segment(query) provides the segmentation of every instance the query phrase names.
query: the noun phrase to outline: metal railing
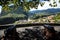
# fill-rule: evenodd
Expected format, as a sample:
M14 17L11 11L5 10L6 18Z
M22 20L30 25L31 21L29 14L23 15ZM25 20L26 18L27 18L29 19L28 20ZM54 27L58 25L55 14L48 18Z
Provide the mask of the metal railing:
M60 24L54 23L35 23L31 24L19 24L15 25L17 29L19 27L20 28L21 27L25 27L36 26L42 26L46 24L47 25L56 26L60 26ZM5 29L15 24L10 24L12 25L0 25L0 30L3 29Z

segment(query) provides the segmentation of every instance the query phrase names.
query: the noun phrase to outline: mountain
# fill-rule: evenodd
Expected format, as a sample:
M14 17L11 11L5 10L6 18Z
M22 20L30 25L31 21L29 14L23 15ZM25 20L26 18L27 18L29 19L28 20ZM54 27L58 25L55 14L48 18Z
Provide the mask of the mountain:
M13 13L18 14L23 14L27 16L27 12L25 12L21 6L14 8L14 6L10 6L9 8L13 10L7 11L2 10L1 15L2 16L6 15L10 13L13 14Z
M39 13L42 14L40 13L47 14L55 14L59 12L60 12L60 8L55 8L57 9L53 8L50 8L52 9L42 10L37 10L29 11L30 14L35 14Z

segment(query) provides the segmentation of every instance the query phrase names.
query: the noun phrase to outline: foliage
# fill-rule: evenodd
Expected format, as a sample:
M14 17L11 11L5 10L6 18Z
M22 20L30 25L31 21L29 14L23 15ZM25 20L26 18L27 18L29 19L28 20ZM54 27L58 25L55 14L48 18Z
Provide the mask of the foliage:
M60 21L60 13L56 14L56 16L54 18L54 20L57 22L55 23L59 23Z
M60 0L59 0L59 4L60 2Z
M13 23L18 20L21 19L19 20L26 19L25 15L23 14L12 14L10 13L4 16L1 16L0 19L0 24L8 24Z
M41 7L42 6L45 4L43 2L38 2L40 1L38 0L34 0L30 1L24 0L23 1L22 3L21 0L4 0L6 1L3 0L1 1L0 2L1 6L2 5L4 11L5 9L8 10L9 9L10 10L8 5L12 3L14 4L15 8L15 10L18 6L22 6L25 11L28 11L29 9L35 7L33 8L37 8L37 5L40 3ZM53 4L50 3L49 5L53 7L56 7L57 5L55 1L56 0L54 0ZM6 5L7 5L7 6L6 7ZM60 0L59 0L59 1L60 1Z
M1 6L2 4L3 10L8 9L10 8L8 8L9 6L8 5L12 3L13 3L15 7L22 6L25 11L27 11L31 8L29 7L36 7L35 4L36 6L38 2L39 4L39 0L35 1L31 1L27 2L24 0L23 1L22 3L21 0L4 0L6 1L2 0L0 2Z

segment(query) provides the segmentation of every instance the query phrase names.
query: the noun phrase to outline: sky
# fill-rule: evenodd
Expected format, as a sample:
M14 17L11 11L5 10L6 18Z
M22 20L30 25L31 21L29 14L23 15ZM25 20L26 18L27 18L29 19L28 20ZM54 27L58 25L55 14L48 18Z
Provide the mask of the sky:
M53 3L53 0L49 1L51 2L47 1L43 1L41 0L41 2L45 2L45 3L42 8L39 3L39 5L38 5L37 9L33 8L30 8L30 11L39 10L45 10L53 8L57 9L55 8L60 8L60 2L59 4L58 0L55 0L57 4L57 7L52 7L48 4L52 3L51 4Z
M0 6L0 13L1 15L2 7L2 6Z

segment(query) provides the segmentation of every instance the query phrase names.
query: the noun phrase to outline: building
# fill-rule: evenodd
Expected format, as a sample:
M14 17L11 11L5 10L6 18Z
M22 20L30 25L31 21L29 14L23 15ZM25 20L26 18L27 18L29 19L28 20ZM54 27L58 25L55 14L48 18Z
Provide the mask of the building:
M52 16L49 16L46 18L50 20L54 18L54 15L50 15Z

